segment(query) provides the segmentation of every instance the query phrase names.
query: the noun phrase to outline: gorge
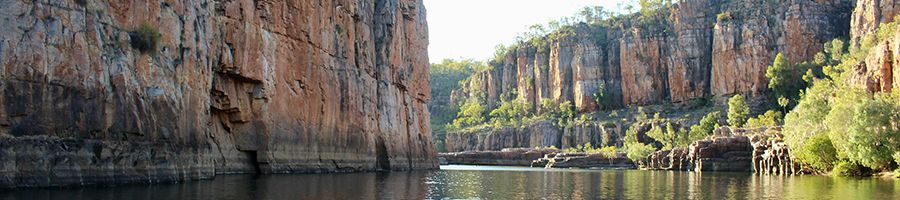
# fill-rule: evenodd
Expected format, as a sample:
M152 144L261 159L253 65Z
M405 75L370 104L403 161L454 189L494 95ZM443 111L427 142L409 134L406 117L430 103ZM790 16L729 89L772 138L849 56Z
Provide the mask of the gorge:
M435 102L460 106L445 132L434 132L439 149L448 152L475 151L497 151L509 148L557 148L569 152L604 147L627 148L628 138L663 150L642 158L650 168L673 169L669 164L688 158L688 149L714 141L744 140L733 156L709 155L716 159L739 159L742 164L738 171L778 171L772 173L797 173L800 163L807 172L831 169L832 165L810 166L793 159L789 146L814 145L805 141L828 128L809 129L813 126L830 127L810 121L791 124L787 121L807 120L810 105L826 105L824 112L837 119L837 112L856 112L857 118L841 118L846 121L868 119L872 121L846 122L848 126L858 122L859 133L872 129L876 120L884 131L869 131L885 137L893 137L897 130L892 124L896 113L892 90L896 87L895 58L898 33L895 27L896 2L875 0L769 1L734 0L729 1L683 0L654 9L643 9L632 14L611 14L587 8L573 17L575 21L543 31L537 25L512 45L499 48L495 57L461 81L460 88L434 97ZM726 123L724 112L733 109L725 101L734 96L747 97L748 115L758 122L766 116L776 120L767 126L771 131L752 131L736 135L717 135L712 132L729 132L733 129L708 129L698 139L693 133L704 115L714 115L714 125L743 126L733 124L730 112ZM824 132L838 150L864 150L864 146L853 147L839 142L861 145L854 138L838 142L848 130L833 128ZM873 115L860 113L866 99L884 102L885 108L881 119L860 118ZM678 137L691 137L681 148L673 148L652 133L653 129ZM837 106L845 93L859 94L857 105ZM689 167L676 169L693 170L707 154L697 152ZM878 144L876 148L888 155L896 148L895 144ZM888 170L894 161L879 160L875 170ZM823 94L813 94L813 85L832 88ZM837 151L828 162L850 158ZM433 113L433 119L440 119L446 108ZM782 85L796 82L800 85L795 90ZM482 119L471 113L484 109ZM774 80L779 74L794 80ZM867 159L863 156L851 159L857 162ZM817 98L825 99L815 104L809 102ZM825 116L816 119L822 124Z

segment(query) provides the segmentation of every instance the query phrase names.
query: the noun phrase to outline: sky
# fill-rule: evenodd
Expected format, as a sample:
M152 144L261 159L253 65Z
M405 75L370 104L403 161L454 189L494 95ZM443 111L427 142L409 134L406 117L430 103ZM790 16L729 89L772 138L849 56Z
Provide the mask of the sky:
M492 57L496 44L513 44L516 36L527 31L527 27L534 24L545 24L550 21L573 15L584 6L602 6L614 10L618 8L618 4L627 0L423 0L427 10L427 17L429 29L429 58L432 63L436 63L446 58L457 59L465 59L470 58L481 60Z

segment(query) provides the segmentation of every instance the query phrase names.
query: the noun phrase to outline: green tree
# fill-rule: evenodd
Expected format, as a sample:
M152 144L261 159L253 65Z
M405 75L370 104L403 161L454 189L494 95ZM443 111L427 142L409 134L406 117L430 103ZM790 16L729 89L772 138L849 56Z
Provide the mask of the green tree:
M783 133L785 141L789 148L793 150L792 155L799 161L803 163L808 163L819 171L827 171L831 170L832 163L836 160L837 155L836 151L827 151L827 149L833 149L828 133L828 127L824 122L826 117L831 109L829 101L833 93L834 86L830 80L822 80L817 82L803 93L795 108L791 112L786 115Z
M626 156L630 159L636 163L643 165L645 160L647 159L649 155L656 151L656 148L651 145L640 143L627 143L625 147L626 151Z
M743 127L747 120L750 110L743 96L741 95L735 95L729 99L728 106L728 115L727 113L728 118L727 120L730 125L734 127Z
M748 119L745 127L749 128L768 127L772 127L777 126L781 124L782 118L782 113L774 110L770 110L765 113L754 118Z
M610 109L611 108L612 100L611 96L608 94L606 92L605 84L601 83L598 87L597 92L594 93L593 96L594 99L597 104L599 109L602 110Z
M601 155L606 158L612 163L612 160L618 157L618 155L619 151L617 147L613 146L607 146L598 150Z
M894 153L900 151L900 126L895 122L900 121L900 110L894 98L889 95L871 95L860 89L848 88L841 91L841 96L834 99L832 108L825 120L829 128L830 136L832 142L838 150L840 156L873 169L886 170L892 166Z
M515 124L521 122L530 112L531 106L525 100L521 99L515 99L513 100L504 100L499 103L499 106L490 112L491 121L496 125Z
M787 108L790 104L790 99L786 98L782 96L777 99L778 103L782 108L784 113L787 113Z
M481 102L476 99L468 99L461 107L456 119L453 122L452 126L455 128L464 128L481 124L485 122L484 111L485 113L485 108L483 107Z
M697 125L691 126L690 131L690 141L694 141L702 139L713 134L713 131L720 126L718 122L718 116L721 114L717 111L712 112L703 117Z

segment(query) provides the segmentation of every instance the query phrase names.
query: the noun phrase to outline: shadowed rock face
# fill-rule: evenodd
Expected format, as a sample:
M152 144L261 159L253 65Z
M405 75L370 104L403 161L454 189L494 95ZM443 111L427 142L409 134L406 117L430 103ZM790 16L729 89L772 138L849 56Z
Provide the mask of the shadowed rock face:
M271 173L425 169L437 167L426 104L430 98L427 74L427 28L424 5L418 0L347 0L318 2L306 1L194 0L126 1L50 1L0 0L0 34L0 187L67 185L122 182L151 182L208 178L216 174L255 172ZM131 47L132 31L144 23L162 34L157 50L145 54Z

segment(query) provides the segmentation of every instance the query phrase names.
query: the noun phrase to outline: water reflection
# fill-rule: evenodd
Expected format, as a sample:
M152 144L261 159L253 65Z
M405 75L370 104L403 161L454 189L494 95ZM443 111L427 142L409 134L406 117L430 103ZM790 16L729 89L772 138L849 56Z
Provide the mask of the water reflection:
M900 199L900 186L891 180L875 179L853 179L816 176L756 176L745 173L701 173L664 171L539 169L533 168L470 166L444 166L442 170L428 171L381 173L325 174L253 176L249 175L220 176L213 180L172 184L132 185L113 187L103 187L40 189L9 191L0 191L0 199L40 200L45 199L458 199L462 198L499 199L844 199L848 198L869 199Z

